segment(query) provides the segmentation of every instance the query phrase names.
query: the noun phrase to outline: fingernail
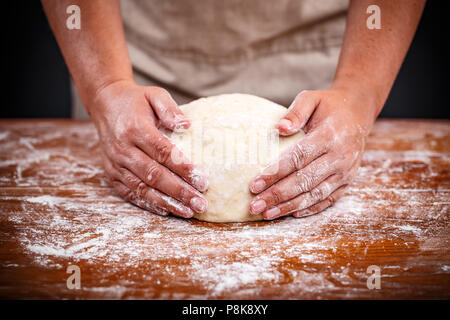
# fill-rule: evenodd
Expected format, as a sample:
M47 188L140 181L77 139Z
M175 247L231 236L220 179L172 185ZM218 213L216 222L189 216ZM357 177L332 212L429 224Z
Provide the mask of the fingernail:
M184 122L189 121L184 115L178 114L174 114L173 117L174 122L176 123L180 123Z
M260 179L259 179L254 182L253 182L251 186L251 191L254 193L258 193L265 189L266 184L264 180Z
M173 122L174 126L173 131L177 132L186 130L190 125L191 124L190 120L185 117L181 115L175 114L173 120Z
M206 211L208 203L207 203L206 199L204 199L199 197L195 197L190 200L190 205L192 209L198 213L203 213Z
M306 209L304 210L295 212L293 215L293 217L298 218L307 216L312 214L312 212Z
M283 127L285 130L286 131L291 131L292 129L292 122L290 120L286 119L283 119L279 121L278 125L279 127Z
M187 207L186 207L182 210L184 215L183 216L183 217L188 218L192 218L194 214L194 213L191 208Z
M191 176L192 181L192 185L198 190L201 192L205 192L208 188L209 186L209 182L207 178L199 173L193 172Z
M258 214L262 212L266 207L266 203L264 200L260 199L256 201L255 201L250 204L250 210L252 214Z
M265 219L272 219L278 217L280 213L280 209L278 207L274 207L270 209L266 212L265 217Z
M173 131L176 132L182 132L186 131L189 127L190 126L190 122L189 120L185 120L187 121L179 122L175 123L174 128L173 126Z

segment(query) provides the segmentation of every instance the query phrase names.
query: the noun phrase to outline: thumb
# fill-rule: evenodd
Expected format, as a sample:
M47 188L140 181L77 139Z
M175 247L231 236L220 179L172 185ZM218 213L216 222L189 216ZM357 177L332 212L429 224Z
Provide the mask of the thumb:
M319 103L320 99L317 94L313 91L307 91L305 90L298 94L292 103L288 110L286 114L275 126L278 130L280 134L284 136L291 135L297 132L304 127L313 113L316 107Z
M147 87L146 93L146 97L150 104L163 126L170 130L174 131L178 131L187 129L192 123L187 119L183 113L179 108L176 103L173 99L168 91L162 88L158 87Z

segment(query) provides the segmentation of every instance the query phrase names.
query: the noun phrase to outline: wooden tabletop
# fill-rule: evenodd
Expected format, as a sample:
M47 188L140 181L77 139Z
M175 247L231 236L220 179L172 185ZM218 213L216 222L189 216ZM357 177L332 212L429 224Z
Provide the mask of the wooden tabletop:
M317 215L299 219L289 217L270 222L216 224L154 215L123 201L104 179L96 131L91 122L68 120L0 120L0 298L83 298L212 299L247 299L450 298L450 121L379 120L370 135L360 171L352 186L335 206ZM75 283L79 267L80 289L66 285ZM381 286L377 290L377 269Z

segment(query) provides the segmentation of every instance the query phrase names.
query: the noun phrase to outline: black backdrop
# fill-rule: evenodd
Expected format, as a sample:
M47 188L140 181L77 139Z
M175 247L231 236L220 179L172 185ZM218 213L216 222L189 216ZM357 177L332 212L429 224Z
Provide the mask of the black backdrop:
M4 104L0 110L0 118L42 117L53 118L71 117L71 106L69 74L55 40L51 32L39 1L35 0L8 1L3 4L2 34L2 75L5 82L2 86ZM450 118L445 79L448 65L445 43L449 37L446 18L445 1L428 0L417 33L386 104L381 114L382 117L427 118Z

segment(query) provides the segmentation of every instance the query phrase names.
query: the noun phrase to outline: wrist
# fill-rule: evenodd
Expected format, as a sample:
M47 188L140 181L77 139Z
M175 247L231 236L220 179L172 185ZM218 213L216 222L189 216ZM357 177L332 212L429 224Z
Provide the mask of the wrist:
M116 103L120 101L119 95L124 91L120 90L125 86L134 86L137 84L131 79L118 79L104 82L101 85L91 86L90 90L82 90L80 93L84 106L97 128L98 128L100 124L108 120L114 112Z
M102 83L92 87L92 88L86 96L87 97L85 105L87 109L90 114L102 109L109 104L109 101L113 100L117 94L121 91L119 88L123 88L127 86L132 87L137 85L132 78L118 78L102 82Z
M133 78L128 78L125 77L121 78L115 78L106 80L95 86L93 92L92 91L93 100L101 99L105 94L105 92L107 92L111 90L109 89L116 87L129 86L133 86L137 85L134 80Z
M381 88L377 88L375 85L362 81L355 79L335 79L331 87L332 90L337 90L346 92L349 97L357 103L353 104L358 110L363 111L366 117L370 119L372 123L375 121L381 110L384 104L386 97Z

